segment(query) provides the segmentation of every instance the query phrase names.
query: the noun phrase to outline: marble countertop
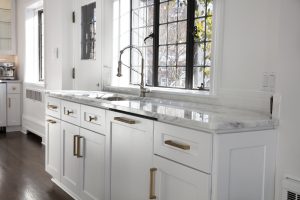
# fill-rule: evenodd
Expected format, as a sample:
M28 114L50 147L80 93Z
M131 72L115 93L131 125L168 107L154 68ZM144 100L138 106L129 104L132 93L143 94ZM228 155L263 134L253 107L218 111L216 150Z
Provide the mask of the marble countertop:
M45 93L49 96L82 104L100 108L118 110L153 118L158 121L207 132L214 133L226 133L239 132L254 131L275 129L278 125L278 120L273 119L268 115L252 111L229 108L221 106L176 101L163 99L151 98L142 98L134 96L104 92L78 91L48 91ZM103 100L103 98L112 96L115 95L126 98L126 100L118 101L111 101Z
M1 80L0 78L0 83L21 83L21 81L19 80Z

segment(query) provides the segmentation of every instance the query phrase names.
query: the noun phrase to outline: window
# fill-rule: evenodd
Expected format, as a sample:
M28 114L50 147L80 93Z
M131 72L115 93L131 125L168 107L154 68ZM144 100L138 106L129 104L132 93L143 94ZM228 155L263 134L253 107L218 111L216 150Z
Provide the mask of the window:
M147 86L188 89L210 90L210 76L212 61L212 39L213 17L213 0L131 0L131 44L140 48L143 52L145 57L146 77L146 82ZM135 69L141 66L140 59L132 50L130 64ZM130 80L131 85L139 82L139 76L133 71L131 71Z
M44 14L43 10L39 10L38 13L38 51L39 51L38 55L39 73L39 81L44 81L45 68L44 67Z

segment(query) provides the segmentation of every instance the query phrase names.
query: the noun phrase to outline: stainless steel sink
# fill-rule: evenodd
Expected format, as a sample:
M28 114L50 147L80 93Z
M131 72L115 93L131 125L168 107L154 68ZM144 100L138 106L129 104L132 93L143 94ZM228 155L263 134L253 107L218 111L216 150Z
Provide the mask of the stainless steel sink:
M129 99L123 97L117 96L113 96L109 97L104 97L99 99L110 101L124 101Z

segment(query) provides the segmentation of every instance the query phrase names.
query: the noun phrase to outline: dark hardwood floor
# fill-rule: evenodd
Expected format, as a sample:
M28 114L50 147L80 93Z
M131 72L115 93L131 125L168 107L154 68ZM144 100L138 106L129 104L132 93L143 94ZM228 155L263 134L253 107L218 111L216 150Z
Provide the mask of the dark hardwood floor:
M21 133L17 132L15 133L0 134L0 200L67 200L72 199L71 197L58 187L50 180L51 178L45 171L45 150L40 138L32 134L25 135Z

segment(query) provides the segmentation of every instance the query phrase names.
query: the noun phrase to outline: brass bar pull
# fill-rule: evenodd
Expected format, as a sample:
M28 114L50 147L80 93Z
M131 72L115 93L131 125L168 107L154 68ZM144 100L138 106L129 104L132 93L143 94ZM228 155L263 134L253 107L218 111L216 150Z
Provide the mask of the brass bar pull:
M49 119L48 118L47 122L52 124L56 124L57 122L53 120Z
M134 120L123 117L114 117L114 120L129 124L136 124L136 121Z
M78 136L79 135L74 135L73 138L73 154L74 156L78 156L78 151L77 147L78 145L78 138L77 140Z
M46 106L49 108L47 109L57 109L58 107L59 106L51 105Z
M83 157L83 153L82 150L83 152L83 147L80 145L83 145L84 141L84 137L80 136L78 136L77 151L77 157L79 158ZM83 141L83 143L80 142Z
M93 120L96 121L97 119L96 115L95 117L89 116L89 122L92 122Z
M170 140L166 140L164 143L170 146L171 146L184 150L190 150L190 145L181 143L174 141Z
M155 194L155 174L157 170L157 168L151 168L150 171L150 192L149 199L155 199L157 198Z

